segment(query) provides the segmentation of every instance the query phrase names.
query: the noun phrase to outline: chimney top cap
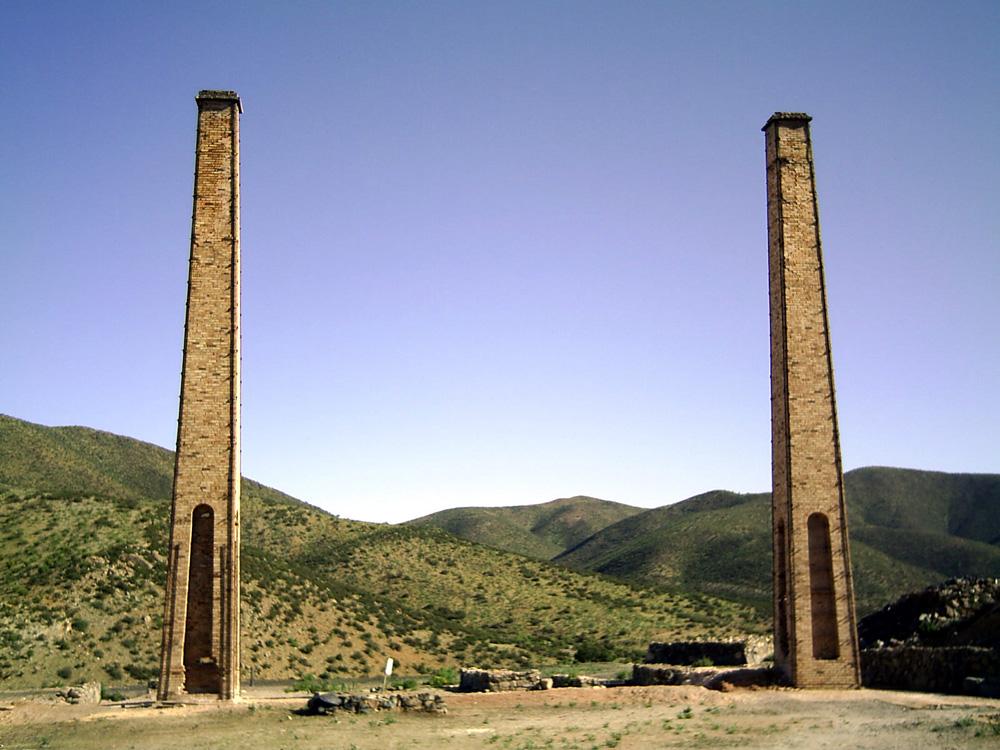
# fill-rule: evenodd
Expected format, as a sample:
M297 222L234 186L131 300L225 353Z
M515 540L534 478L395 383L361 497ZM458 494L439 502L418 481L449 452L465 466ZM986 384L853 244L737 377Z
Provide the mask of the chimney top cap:
M772 123L785 122L802 122L809 123L812 119L811 115L801 112L774 112L762 128L762 130L766 130Z
M235 102L240 113L244 112L239 95L234 90L200 90L196 97L196 101L226 101Z

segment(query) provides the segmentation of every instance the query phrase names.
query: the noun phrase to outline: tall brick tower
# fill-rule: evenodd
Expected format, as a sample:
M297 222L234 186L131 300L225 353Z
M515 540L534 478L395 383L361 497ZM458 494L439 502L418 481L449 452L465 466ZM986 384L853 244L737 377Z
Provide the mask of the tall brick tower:
M860 683L859 656L840 449L811 141L808 115L800 113L775 113L764 126L766 143L771 344L773 573L775 630L775 662L792 684L799 687L858 687Z
M179 417L158 698L163 701L195 693L214 694L229 701L239 695L240 403L239 118L242 108L238 95L231 91L202 91L197 95L198 117L190 260Z

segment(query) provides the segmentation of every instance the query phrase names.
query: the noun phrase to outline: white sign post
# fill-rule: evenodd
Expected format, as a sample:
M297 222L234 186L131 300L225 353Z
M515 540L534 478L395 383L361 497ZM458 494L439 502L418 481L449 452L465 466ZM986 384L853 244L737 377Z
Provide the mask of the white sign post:
M388 678L392 673L394 662L392 657L389 657L386 662L384 672L383 687L382 689L385 693Z

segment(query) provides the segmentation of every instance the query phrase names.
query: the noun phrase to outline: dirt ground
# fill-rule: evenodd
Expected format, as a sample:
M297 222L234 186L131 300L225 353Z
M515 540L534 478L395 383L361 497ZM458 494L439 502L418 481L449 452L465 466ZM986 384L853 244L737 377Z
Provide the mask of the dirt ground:
M249 691L239 704L190 705L167 708L123 708L119 705L79 706L24 700L0 702L0 749L7 750L46 748L74 750L235 749L401 750L405 748L498 748L504 750L583 750L691 747L792 748L898 748L902 750L1000 748L1000 700L874 690L847 691L743 690L724 693L697 687L569 688L538 692L486 694L445 694L448 715L376 713L366 715L300 716L291 712L305 705L305 696L290 697L261 690Z

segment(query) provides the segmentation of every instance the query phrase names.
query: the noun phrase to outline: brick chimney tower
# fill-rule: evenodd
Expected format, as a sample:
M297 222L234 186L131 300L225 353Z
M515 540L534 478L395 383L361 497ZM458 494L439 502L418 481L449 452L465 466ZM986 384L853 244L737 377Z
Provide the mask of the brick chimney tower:
M801 113L775 113L764 126L766 145L771 345L773 574L775 634L775 663L792 685L805 688L852 688L860 686L859 652L834 385L809 116Z
M193 694L213 694L224 701L236 698L240 691L239 568L240 532L240 381L239 118L243 106L234 91L203 90L197 95L198 117L190 259L182 374L158 698L175 700Z

